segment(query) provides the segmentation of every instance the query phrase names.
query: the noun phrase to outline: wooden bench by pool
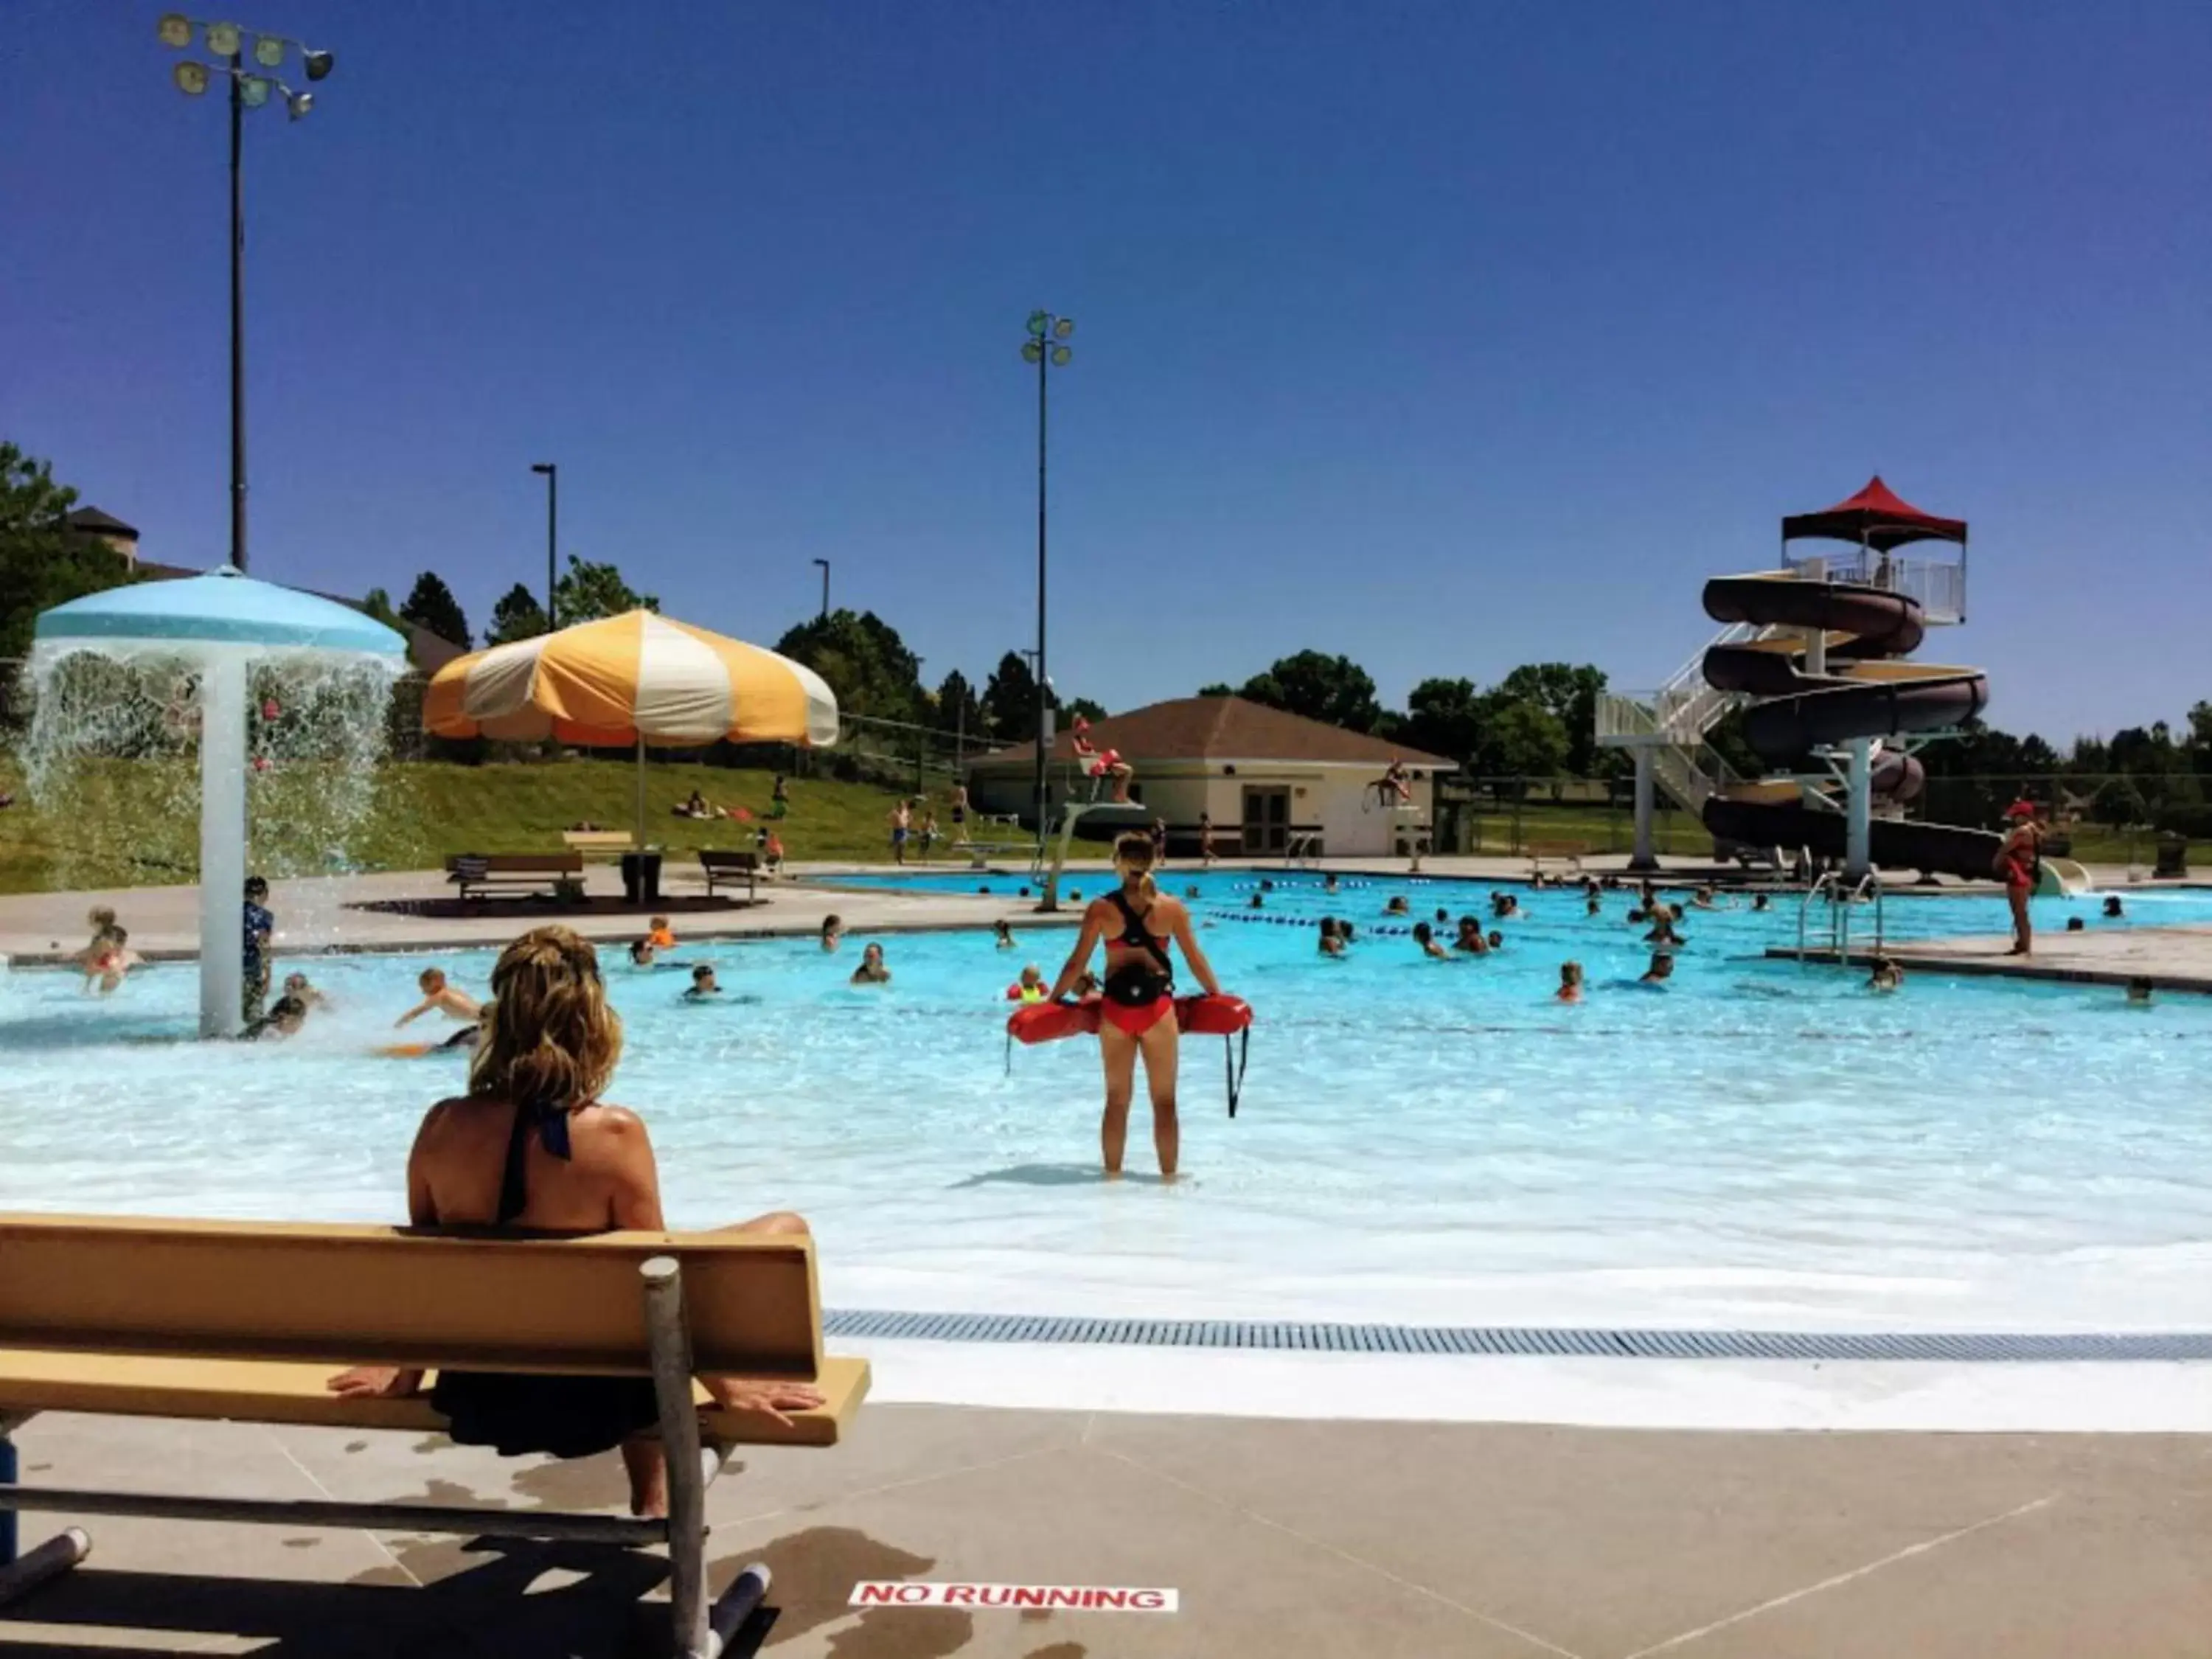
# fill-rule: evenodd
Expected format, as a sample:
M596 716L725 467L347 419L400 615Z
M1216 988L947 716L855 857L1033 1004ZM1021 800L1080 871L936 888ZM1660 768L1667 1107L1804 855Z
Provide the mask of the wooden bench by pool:
M1532 874L1542 874L1547 860L1565 865L1571 872L1578 874L1582 872L1583 857L1594 850L1588 842L1577 841L1556 841L1553 842L1532 842L1524 845L1524 851L1531 860Z
M459 854L447 860L448 882L459 887L463 902L492 893L507 893L520 896L555 896L562 881L581 881L584 861L581 852L570 851L559 854Z
M704 1498L733 1448L751 1443L827 1447L839 1441L866 1393L866 1362L824 1357L811 1241L723 1234L615 1233L574 1238L497 1238L404 1228L0 1215L0 1605L77 1565L90 1541L74 1528L16 1558L15 1511L31 1510L641 1545L668 1545L675 1655L712 1659L767 1591L765 1571L742 1573L718 1603L706 1593ZM557 1374L650 1375L670 1473L667 1519L423 1504L242 1498L21 1486L9 1433L43 1411L436 1432L445 1425L427 1399L339 1399L325 1387L333 1371L355 1363ZM823 1407L790 1413L791 1423L712 1407L692 1378L701 1372L813 1382L827 1397Z
M719 887L744 884L748 902L757 901L761 859L757 853L700 848L697 856L706 880L708 897L715 896Z

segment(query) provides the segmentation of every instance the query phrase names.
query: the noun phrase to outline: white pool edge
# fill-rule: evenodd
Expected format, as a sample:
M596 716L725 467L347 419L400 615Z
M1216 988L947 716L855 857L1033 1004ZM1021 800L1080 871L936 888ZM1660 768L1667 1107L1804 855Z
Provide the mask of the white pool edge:
M1280 1419L1425 1421L1689 1430L1960 1432L2212 1432L2212 1363L1918 1363L1525 1358L1102 1348L1095 1346L981 1344L841 1339L830 1346L873 1362L873 1402Z

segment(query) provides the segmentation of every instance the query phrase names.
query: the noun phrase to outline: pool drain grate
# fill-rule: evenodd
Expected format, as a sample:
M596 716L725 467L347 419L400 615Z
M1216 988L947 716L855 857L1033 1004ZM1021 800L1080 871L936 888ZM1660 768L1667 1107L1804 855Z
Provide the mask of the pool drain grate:
M1449 1327L834 1310L824 1315L825 1334L838 1337L981 1343L1040 1343L1152 1347L1166 1346L1336 1352L1566 1358L2007 1363L2212 1361L2212 1332L2113 1334L1847 1333Z

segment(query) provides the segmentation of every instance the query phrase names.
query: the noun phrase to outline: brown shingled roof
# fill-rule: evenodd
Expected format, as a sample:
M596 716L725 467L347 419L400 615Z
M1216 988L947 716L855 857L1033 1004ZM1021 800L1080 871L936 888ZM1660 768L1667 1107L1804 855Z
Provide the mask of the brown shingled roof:
M1410 767L1452 770L1457 763L1234 696L1205 696L1167 701L1093 722L1087 735L1097 749L1115 749L1133 763L1206 760L1363 763L1382 767L1395 756ZM994 766L1035 765L1036 744L1030 743L994 753L970 764ZM1056 736L1051 756L1056 761L1073 760L1073 733L1064 726Z

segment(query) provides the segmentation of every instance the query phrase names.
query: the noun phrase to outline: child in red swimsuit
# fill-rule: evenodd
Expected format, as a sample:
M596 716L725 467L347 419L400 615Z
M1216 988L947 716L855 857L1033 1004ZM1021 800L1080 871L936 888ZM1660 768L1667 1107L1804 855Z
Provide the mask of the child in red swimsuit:
M1093 951L1103 941L1107 953L1099 1036L1106 1096L1101 1133L1103 1160L1109 1178L1120 1176L1137 1060L1142 1054L1154 1114L1154 1140L1164 1178L1176 1175L1179 1146L1176 1087L1178 1052L1170 945L1180 947L1195 978L1208 994L1219 994L1218 983L1193 933L1189 915L1179 900L1159 893L1152 877L1155 849L1145 831L1121 836L1114 848L1118 885L1087 906L1079 938L1052 988L1051 1000L1060 1000L1085 972Z

